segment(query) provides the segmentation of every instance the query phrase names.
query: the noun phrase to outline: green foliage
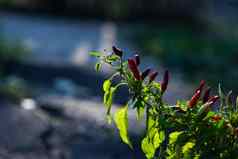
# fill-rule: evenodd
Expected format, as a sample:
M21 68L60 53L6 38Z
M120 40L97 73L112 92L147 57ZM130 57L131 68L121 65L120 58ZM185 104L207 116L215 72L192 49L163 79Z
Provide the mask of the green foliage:
M125 107L120 109L115 113L114 117L115 123L119 131L120 135L121 138L124 143L128 144L131 149L133 149L133 147L130 140L129 141L128 132L128 113L127 115L128 108L126 105Z
M164 131L161 131L155 128L151 128L148 132L147 136L142 140L141 146L142 150L145 154L148 159L152 159L153 158L155 154L157 149L159 148L161 144L164 140L165 139L165 135Z
M109 80L105 80L104 85L103 83L104 97L104 103L107 108L107 114L110 115L110 112L112 104L113 96L115 89L115 88L111 86L111 81Z
M107 109L107 117L110 117L110 112L112 104L113 95L118 88L123 85L126 85L129 91L130 97L129 101L125 104L126 106L118 110L114 116L114 121L121 137L122 141L132 148L132 144L129 139L128 130L128 115L127 113L129 108L136 110L137 118L140 119L145 113L145 121L146 129L144 137L141 142L141 149L147 159L187 159L210 158L226 159L237 158L238 154L238 115L237 104L234 105L231 101L231 92L225 93L220 86L218 90L219 96L209 96L208 100L204 100L204 92L205 83L201 81L200 85L189 100L178 100L177 105L170 105L163 101L163 96L169 81L168 74L163 75L165 78L159 83L151 76L155 73L150 73L144 79L143 77L138 64L133 63L133 59L132 57L128 63L122 60L122 57L116 55L113 53L108 55L100 54L98 57L100 63L105 63L111 66L116 71L110 78L106 79L103 85L104 97L104 103ZM211 108L220 97L220 108L215 111ZM114 77L120 76L120 79L114 82ZM164 88L162 93L162 87ZM193 103L192 107L190 103Z

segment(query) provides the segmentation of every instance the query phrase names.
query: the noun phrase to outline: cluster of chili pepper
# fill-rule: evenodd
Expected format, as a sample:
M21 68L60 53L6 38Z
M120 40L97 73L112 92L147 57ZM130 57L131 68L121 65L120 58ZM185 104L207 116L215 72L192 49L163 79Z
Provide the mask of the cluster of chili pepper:
M200 100L200 98L203 104L198 111L198 116L202 117L208 113L211 107L219 98L220 97L216 95L214 96L210 96L211 89L210 87L204 88L206 84L206 83L203 79L200 83L199 87L196 89L194 94L188 102L188 108L194 108ZM151 83L155 80L158 75L158 71L154 71L150 68L146 68L143 72L140 71L139 66L141 62L139 54L135 54L133 58L129 58L128 61L128 67L133 76L135 80L139 81L143 81L147 78L148 78L148 82ZM167 69L164 74L163 80L161 82L161 93L163 94L167 89L168 84L169 80L169 73ZM114 46L112 48L113 53L121 58L122 58L123 54L123 51L119 48L118 48ZM221 115L215 114L209 119L214 122L219 122L223 118ZM225 127L231 129L238 137L238 128L233 128L231 124L229 122L225 123ZM180 110L184 112L182 109ZM202 96L203 93L203 98Z
M140 60L140 56L137 54L135 54L133 58L129 58L128 61L128 67L129 69L132 73L134 78L139 81L143 81L147 76L149 80L149 83L153 82L156 78L158 76L158 72L156 71L152 71L152 69L151 68L147 68L141 73L139 69L139 66L141 62ZM167 69L164 74L163 81L162 79L161 86L161 93L164 93L166 90L168 85L169 79L169 73ZM123 51L115 46L113 46L112 49L113 53L121 58L123 55Z
M205 81L203 79L200 83L199 87L196 90L194 94L188 103L188 107L191 108L193 108L198 102L200 98L205 85ZM215 103L219 98L219 96L211 96L210 98L210 92L211 90L209 86L205 91L203 98L203 103L209 106Z
M152 71L152 69L150 68L145 69L142 73L140 71L138 65L139 67L140 62L140 58L138 54L135 54L133 58L129 58L128 61L128 67L129 69L132 73L135 79L139 81L141 80L143 81L147 76L149 80L149 83L153 82L156 78L158 76L158 72L156 71ZM164 74L163 81L162 79L161 86L161 91L163 94L166 90L168 85L169 79L169 73L167 69Z

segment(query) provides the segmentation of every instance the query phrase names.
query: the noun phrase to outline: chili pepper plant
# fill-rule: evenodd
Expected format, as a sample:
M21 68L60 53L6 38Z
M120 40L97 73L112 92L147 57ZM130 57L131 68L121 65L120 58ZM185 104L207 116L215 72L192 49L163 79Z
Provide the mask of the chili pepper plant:
M225 94L220 85L218 89L218 95L210 95L211 88L207 86L204 80L201 81L198 87L192 94L190 99L178 100L176 105L170 105L162 99L167 90L170 77L169 71L165 71L162 77L162 81L158 82L156 79L159 73L155 69L149 68L141 71L140 66L141 61L139 55L137 55L125 60L123 56L124 52L117 47L113 46L109 54L98 52L91 52L90 54L98 58L95 68L98 72L103 64L108 64L115 71L110 77L104 81L103 86L104 97L103 101L106 107L106 115L108 120L115 123L118 129L122 141L129 146L130 149L134 149L133 144L130 139L128 132L128 109L134 109L137 116L139 122L145 121L146 128L141 144L141 149L147 159L211 159L215 158L228 159L238 158L238 103L231 99L232 92ZM113 114L111 113L111 109L113 101L113 97L117 89L124 85L128 88L129 94L129 99L127 103ZM139 120L143 115L145 120Z

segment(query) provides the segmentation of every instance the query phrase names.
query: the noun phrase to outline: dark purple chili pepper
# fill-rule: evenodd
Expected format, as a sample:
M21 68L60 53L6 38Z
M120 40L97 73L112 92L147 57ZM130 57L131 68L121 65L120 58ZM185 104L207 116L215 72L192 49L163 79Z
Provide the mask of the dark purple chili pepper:
M156 71L152 72L149 76L149 81L150 83L155 80L156 76L157 78L158 73L159 72Z
M145 69L141 75L141 79L143 80L148 76L151 71L151 68L147 68L146 71Z
M128 66L130 70L133 74L135 78L135 79L140 80L141 79L140 72L135 62L136 61L132 59L128 59Z
M203 80L202 79L198 88L197 88L195 92L197 92L199 89L202 93L203 88L205 85L205 81Z
M112 49L114 54L115 54L120 57L122 57L123 53L123 51L115 46L113 46Z
M209 88L211 87L207 88L204 94L203 101L203 103L206 103L209 99L211 88Z
M138 54L135 54L134 57L135 57L135 61L137 65L137 67L140 63L140 58Z
M201 95L201 91L199 90L197 91L196 91L194 95L192 97L188 104L189 108L193 108L197 103Z
M164 75L163 80L161 84L161 91L163 94L166 90L168 85L169 79L169 74L168 70L166 70Z

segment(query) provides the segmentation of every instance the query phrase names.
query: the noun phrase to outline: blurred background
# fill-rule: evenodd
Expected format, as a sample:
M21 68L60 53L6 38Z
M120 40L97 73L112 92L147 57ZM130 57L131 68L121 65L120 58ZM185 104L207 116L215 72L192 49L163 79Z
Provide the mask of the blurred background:
M102 94L101 87L103 80L110 76L111 70L105 66L104 70L97 74L94 70L95 59L89 56L90 51L102 51L111 52L111 47L115 45L123 49L125 53L125 59L137 52L142 58L141 70L149 66L159 70L159 81L165 69L169 69L172 77L165 99L171 104L175 104L177 99L189 99L195 87L204 78L216 93L219 82L226 91L232 89L235 96L238 92L238 71L238 28L238 2L234 0L202 0L198 1L180 0L153 0L149 1L141 0L90 0L86 1L80 0L0 0L0 134L0 158L31 159L91 159L95 158L102 159L142 158L140 150L130 151L127 146L122 144L113 125L107 125L104 118L105 113L101 98ZM134 142L143 132L142 130L144 126L136 121L132 111L130 113L131 137ZM115 100L115 106L122 106L128 98L124 95L127 90L120 90Z

